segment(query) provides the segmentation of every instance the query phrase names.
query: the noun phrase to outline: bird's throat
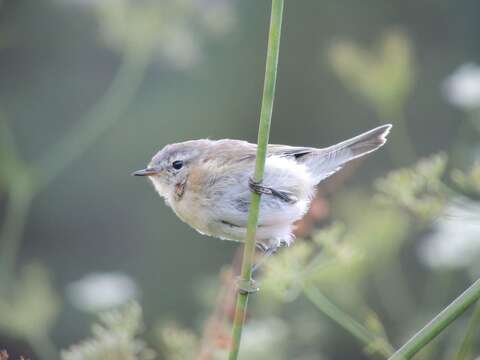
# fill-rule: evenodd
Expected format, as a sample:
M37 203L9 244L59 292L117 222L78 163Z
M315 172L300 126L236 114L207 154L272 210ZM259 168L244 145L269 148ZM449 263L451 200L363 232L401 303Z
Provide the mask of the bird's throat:
M187 178L186 178L181 181L175 184L175 191L174 189L175 196L175 200L179 201L180 200L181 200L185 192L187 180Z

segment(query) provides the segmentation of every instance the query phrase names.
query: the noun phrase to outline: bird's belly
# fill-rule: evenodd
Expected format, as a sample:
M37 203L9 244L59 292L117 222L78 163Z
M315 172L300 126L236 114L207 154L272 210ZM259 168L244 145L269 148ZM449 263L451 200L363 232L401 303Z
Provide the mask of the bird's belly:
M179 200L175 200L171 202L172 208L177 216L183 221L195 229L199 232L206 235L212 235L209 231L208 222L208 216L205 210L200 201L197 199L185 196L185 197Z

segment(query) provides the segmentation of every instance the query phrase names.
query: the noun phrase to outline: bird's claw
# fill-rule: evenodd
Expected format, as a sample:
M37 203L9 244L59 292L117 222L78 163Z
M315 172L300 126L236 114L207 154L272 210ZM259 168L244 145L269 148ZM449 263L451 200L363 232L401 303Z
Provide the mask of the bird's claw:
M259 195L264 194L272 195L272 189L268 187L261 185L261 181L259 182L255 181L253 178L249 178L249 184L248 184L251 191Z
M261 259L256 263L252 266L252 274L256 272L261 265L273 254L277 251L279 246L275 245L269 247L265 246L267 245L261 244L260 250L263 251L263 255ZM257 243L257 245L259 244L261 243Z

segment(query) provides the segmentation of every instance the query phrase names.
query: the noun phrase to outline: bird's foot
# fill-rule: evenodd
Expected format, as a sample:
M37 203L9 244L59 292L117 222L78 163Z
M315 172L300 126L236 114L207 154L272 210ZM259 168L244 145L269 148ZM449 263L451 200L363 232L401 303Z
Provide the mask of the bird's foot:
M271 195L272 193L272 189L261 184L261 180L260 182L255 181L253 178L249 178L249 182L248 184L251 191L259 195L263 194L267 194Z
M259 269L261 265L263 265L268 258L278 250L278 246L277 245L273 245L269 247L263 244L257 243L257 247L263 252L263 255L259 261L252 266L252 274L257 270Z
M249 178L249 182L248 184L251 191L259 195L270 195L283 201L286 203L291 204L295 203L299 200L294 194L289 191L276 190L276 189L264 185L260 182L255 181L253 178Z

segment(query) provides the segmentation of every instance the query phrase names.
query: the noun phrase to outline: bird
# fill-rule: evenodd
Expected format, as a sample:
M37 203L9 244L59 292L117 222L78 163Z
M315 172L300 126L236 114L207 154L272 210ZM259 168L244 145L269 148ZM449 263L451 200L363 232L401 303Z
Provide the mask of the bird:
M179 218L202 234L222 239L243 242L246 236L247 220L252 191L261 194L258 223L255 235L256 247L266 252L272 252L281 246L290 245L294 238L292 234L294 223L302 218L307 211L319 183L341 169L347 162L373 152L385 144L392 125L386 124L326 148L302 147L268 144L263 180L258 183L252 180L255 164L257 145L241 140L228 139L214 140L207 139L191 140L167 145L155 154L145 169L134 171L131 175L148 177L157 192L173 210Z

